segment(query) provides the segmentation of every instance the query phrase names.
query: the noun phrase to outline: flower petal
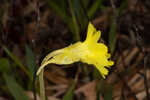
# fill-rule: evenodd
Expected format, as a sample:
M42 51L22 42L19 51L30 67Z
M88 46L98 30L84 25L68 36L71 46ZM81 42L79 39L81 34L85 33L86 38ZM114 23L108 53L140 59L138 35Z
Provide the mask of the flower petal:
M112 61L108 61L106 67L108 68L114 65L114 62Z
M100 72L103 78L105 79L105 76L108 75L108 69L107 69L102 65L98 64L97 66L96 64L96 67Z
M101 32L96 30L92 24L90 23L92 22L89 22L87 36L85 42L90 43L96 43L99 39L101 35Z

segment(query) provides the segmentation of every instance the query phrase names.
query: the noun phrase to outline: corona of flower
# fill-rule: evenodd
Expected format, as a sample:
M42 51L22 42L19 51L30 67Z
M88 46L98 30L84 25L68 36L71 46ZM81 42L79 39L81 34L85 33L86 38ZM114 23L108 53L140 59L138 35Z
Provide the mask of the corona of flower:
M108 49L106 45L102 43L98 43L98 41L101 35L101 32L96 30L92 24L90 23L89 22L88 28L86 40L83 42L78 42L74 44L69 46L62 49L57 50L50 53L46 56L42 62L41 66L40 67L37 72L37 75L39 75L39 74L43 68L47 65L51 63L63 65L61 64L71 64L75 62L81 61L81 62L94 65L99 71L104 79L106 75L108 75L108 68L114 64L114 62L110 60L107 60L110 58L110 54L108 53Z

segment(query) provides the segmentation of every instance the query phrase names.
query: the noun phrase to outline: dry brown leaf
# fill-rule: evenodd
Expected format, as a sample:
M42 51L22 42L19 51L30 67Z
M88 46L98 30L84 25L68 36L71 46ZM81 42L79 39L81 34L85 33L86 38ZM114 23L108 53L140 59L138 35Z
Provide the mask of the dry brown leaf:
M50 81L55 84L69 84L70 83L70 79L67 78L66 80L66 77L62 76L57 73L54 73L46 71L44 73L46 78Z
M48 100L61 100L57 98L52 96L50 96L49 95Z
M136 47L131 50L128 50L123 53L124 59L121 58L122 55L119 57L117 62L116 65L119 70L120 71L124 70L124 65L123 65L124 63L127 67L135 57L137 53L138 54L139 53L139 49ZM123 59L124 61L125 62L122 61ZM128 52L128 56L127 54ZM126 55L127 55L127 56L126 57Z
M96 93L97 95L96 90L96 81L91 81L93 82L88 83L83 86L82 86L74 92L77 94L80 93L83 93L85 97L85 100L96 100Z

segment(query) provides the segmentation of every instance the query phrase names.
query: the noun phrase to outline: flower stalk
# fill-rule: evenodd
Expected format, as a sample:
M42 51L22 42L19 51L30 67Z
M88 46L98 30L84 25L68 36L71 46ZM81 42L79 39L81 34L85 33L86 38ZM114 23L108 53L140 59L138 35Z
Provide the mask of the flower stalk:
M39 75L39 79L40 89L40 99L42 100L46 100L45 93L44 78L43 73L44 75L44 69L42 69Z

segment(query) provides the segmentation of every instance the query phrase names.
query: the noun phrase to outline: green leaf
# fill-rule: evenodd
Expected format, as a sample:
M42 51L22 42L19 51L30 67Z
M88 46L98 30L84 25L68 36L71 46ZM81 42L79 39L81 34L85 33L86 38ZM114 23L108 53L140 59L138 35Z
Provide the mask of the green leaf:
M112 16L111 18L112 22L110 27L109 36L109 46L112 54L114 52L116 43L116 29L114 17Z
M106 80L102 80L100 85L97 84L97 99L95 100L101 100L100 97L100 96L104 89L106 84Z
M80 27L80 29L81 31L85 29L88 23L88 15L85 14L87 14L86 9L83 3L83 0L73 0L72 4L73 2L73 7L76 17L77 20Z
M72 16L72 22L74 30L73 34L74 32L74 39L77 41L81 40L80 39L80 34L79 36L80 32L80 29L78 24L77 19L74 8L72 2L72 0L68 0L69 6L70 11Z
M88 11L88 14L89 18L92 18L96 12L97 10L101 5L102 0L95 0L94 3Z
M104 96L104 100L113 100L113 96L112 98L113 95L112 90L113 90L112 85L110 85L108 91L106 92Z
M33 75L35 66L36 65L35 62L35 56L33 52L29 46L27 44L26 47L26 59L28 68L31 74L32 75Z
M122 16L121 15L123 11L127 6L128 4L128 0L123 0L120 7L119 6L118 12L118 16Z
M32 76L30 76L30 74L28 70L26 69L25 68L21 62L14 54L9 51L9 49L4 46L3 47L4 50L8 55L18 66L19 67L26 73L31 80L32 80Z
M31 100L29 98L24 92L23 88L21 86L20 87L18 83L17 85L17 82L12 78L14 77L11 77L6 74L3 75L8 88L10 92L15 99L16 100Z
M65 14L67 15L67 1L66 0L62 0L58 2L60 3L58 4L61 4L61 7Z
M121 93L120 100L126 100L125 95L124 96L123 91L121 91Z
M83 2L84 7L87 8L90 2L90 0L84 0L80 1Z
M0 72L5 73L10 71L10 64L8 60L9 59L4 58L0 58Z
M76 83L75 81L72 85L72 86L64 96L62 100L73 100L74 92L73 94L76 84Z
M71 18L67 15L66 11L63 9L63 5L62 7L60 3L56 3L55 1L47 0L47 4L54 10L55 10L58 15L66 22L70 22L68 20Z

